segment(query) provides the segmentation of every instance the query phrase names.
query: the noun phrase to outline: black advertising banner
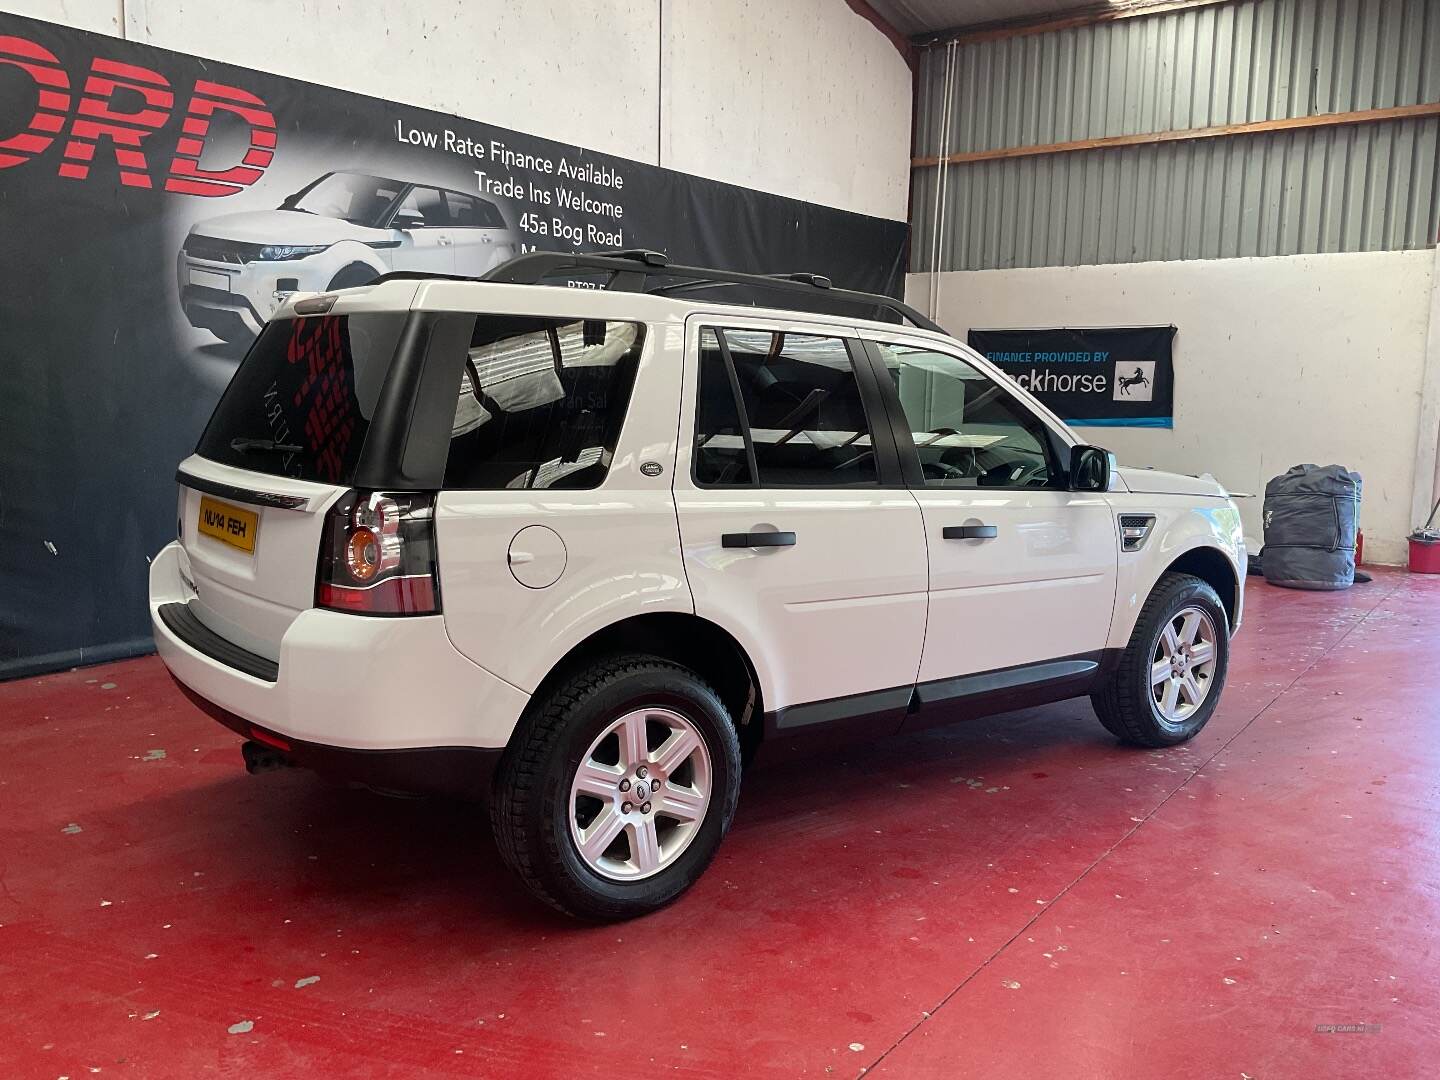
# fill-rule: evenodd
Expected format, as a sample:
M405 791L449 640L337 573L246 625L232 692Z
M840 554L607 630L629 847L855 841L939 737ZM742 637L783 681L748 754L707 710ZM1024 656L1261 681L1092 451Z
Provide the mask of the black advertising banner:
M148 647L147 558L175 536L175 465L192 450L206 418L258 328L288 293L361 284L393 269L476 276L523 250L663 249L677 262L756 272L809 271L828 275L840 286L901 296L907 226L744 189L467 120L0 13L0 496L0 677L144 651Z
M1173 325L1123 328L971 329L967 343L1027 388L1067 423L1077 426L1123 426L1169 428L1173 426L1173 376L1172 345L1176 329Z

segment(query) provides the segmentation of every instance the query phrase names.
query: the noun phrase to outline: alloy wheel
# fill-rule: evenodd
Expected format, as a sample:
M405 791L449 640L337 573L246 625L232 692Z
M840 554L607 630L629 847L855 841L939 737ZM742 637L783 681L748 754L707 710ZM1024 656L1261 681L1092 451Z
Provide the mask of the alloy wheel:
M672 709L653 707L630 711L612 722L589 746L572 779L568 812L571 835L582 861L597 874L614 881L638 881L655 875L673 863L689 846L702 826L712 793L712 771L709 751L696 725Z
M1168 724L1181 725L1202 706L1210 693L1218 660L1217 630L1211 615L1200 607L1192 605L1182 608L1169 619L1158 637L1152 654L1151 687L1153 702L1159 717Z

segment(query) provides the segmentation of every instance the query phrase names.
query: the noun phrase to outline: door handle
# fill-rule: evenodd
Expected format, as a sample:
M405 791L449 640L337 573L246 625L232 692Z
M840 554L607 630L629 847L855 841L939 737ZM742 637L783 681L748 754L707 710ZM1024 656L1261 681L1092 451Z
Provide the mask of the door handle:
M787 531L785 532L746 532L722 534L721 541L723 548L746 548L794 546L796 542L796 533Z
M439 245L444 246L452 246L454 241L450 238L442 236L438 240Z
M999 533L996 525L962 525L960 526L945 526L942 530L942 537L947 540L956 539L995 539Z

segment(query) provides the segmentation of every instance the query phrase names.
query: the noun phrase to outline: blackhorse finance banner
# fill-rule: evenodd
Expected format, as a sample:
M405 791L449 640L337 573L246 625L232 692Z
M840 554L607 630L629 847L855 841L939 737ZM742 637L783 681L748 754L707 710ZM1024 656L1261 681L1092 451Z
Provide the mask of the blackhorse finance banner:
M1174 381L1172 348L1176 327L1169 326L1117 328L971 329L967 342L1025 387L1068 423L1075 426L1122 426L1172 428Z
M528 250L661 249L678 262L765 273L807 271L829 275L838 286L901 295L907 226L732 186L469 120L0 13L0 588L0 678L147 650L147 559L176 534L174 468L191 450L221 391L261 325L289 293L356 285L393 270L476 276Z

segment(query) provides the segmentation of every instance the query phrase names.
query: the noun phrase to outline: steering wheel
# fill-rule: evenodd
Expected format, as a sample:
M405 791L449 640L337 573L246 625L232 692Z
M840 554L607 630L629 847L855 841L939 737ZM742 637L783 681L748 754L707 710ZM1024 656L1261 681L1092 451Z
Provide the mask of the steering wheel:
M963 479L969 475L963 470L950 464L940 461L922 462L922 474L927 479Z
M1045 483L1048 466L1044 462L1019 468L1015 462L1005 462L987 469L978 480L979 486L1001 486L1009 488L1017 488L1033 486L1041 486Z
M1048 480L1048 465L1042 463L1026 469L1016 481L1018 486L1043 486Z

